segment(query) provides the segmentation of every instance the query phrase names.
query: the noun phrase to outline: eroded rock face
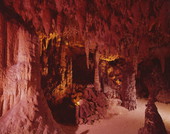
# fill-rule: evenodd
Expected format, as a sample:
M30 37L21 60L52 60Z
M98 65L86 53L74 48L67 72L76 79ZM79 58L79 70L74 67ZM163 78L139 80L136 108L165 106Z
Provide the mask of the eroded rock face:
M40 83L40 65L39 61L42 50L40 45L38 35L49 37L51 33L56 33L61 40L58 42L64 47L61 47L60 59L61 85L63 89L67 86L66 79L72 84L71 73L66 68L67 66L65 46L76 48L83 47L86 58L87 68L94 67L94 79L95 89L101 91L103 90L100 73L100 61L104 59L104 61L110 60L113 61L118 58L124 58L126 65L123 71L121 94L123 106L131 110L136 108L136 100L135 77L137 70L137 65L144 60L148 58L156 58L160 59L161 63L162 72L164 72L165 62L165 58L169 56L170 52L169 44L170 40L170 30L169 28L170 12L169 8L170 4L169 0L158 0L138 1L128 0L124 1L116 0L99 0L47 0L41 0L37 1L29 0L17 0L1 0L0 3L0 115L3 115L0 122L3 126L0 133L11 133L14 129L15 123L23 128L15 128L16 133L34 133L36 130L36 133L55 133L57 127L51 116L43 96ZM44 56L44 68L47 68L48 57ZM90 60L90 55L91 53L95 55L92 63ZM38 124L39 130L32 129L35 124ZM67 71L69 72L69 80L65 75ZM14 119L7 121L13 114ZM35 111L43 111L43 113L38 113ZM47 41L43 44L47 47ZM23 116L17 116L20 112ZM23 127L24 121L27 125ZM30 113L28 109L33 109ZM53 71L54 70L50 70L52 75ZM4 124L1 122L7 122Z
M57 33L68 38L69 42L72 38L78 40L80 39L88 43L90 48L95 48L96 44L98 44L100 52L105 51L109 48L114 49L118 53L123 56L129 56L129 60L138 53L139 57L139 61L146 57L150 52L154 56L158 56L162 59L163 54L159 54L158 50L168 45L169 39L169 29L168 25L169 21L169 4L170 4L168 0L163 1L161 0L157 0L153 2L151 0L147 1L136 1L126 0L126 2L117 0L113 1L105 1L107 0L98 1L94 0L89 2L88 0L82 1L66 0L62 0L38 1L34 2L30 0L26 1L20 1L16 2L12 0L1 2L2 10L6 7L5 11L9 11L5 14L7 14L11 11L15 12L15 16L13 13L13 17L17 19L21 22L26 24L29 30L35 30L48 35L49 33L57 30ZM112 49L111 53L115 52Z
M12 40L8 39L9 43L14 40L12 45L7 46L1 43L2 46L6 48L5 50L9 52L4 55L9 58L14 52L16 56L13 56L13 62L9 60L5 61L7 63L6 67L2 67L3 75L3 80L1 86L2 91L1 100L0 105L1 103L1 115L3 115L0 120L1 129L0 133L56 133L61 132L58 126L54 120L48 108L46 101L43 97L44 96L41 90L40 83L40 71L39 73L40 68L39 59L36 58L39 57L39 47L36 42L32 42L35 38L27 31L21 26L16 29L15 38L11 37ZM11 46L18 48L12 51ZM3 30L2 32L5 36L5 34ZM8 31L11 32L13 31Z

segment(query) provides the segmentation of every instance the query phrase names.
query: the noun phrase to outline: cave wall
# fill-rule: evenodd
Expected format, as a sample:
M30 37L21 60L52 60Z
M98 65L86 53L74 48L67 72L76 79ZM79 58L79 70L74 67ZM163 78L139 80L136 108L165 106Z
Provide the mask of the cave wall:
M0 64L1 62L0 67L0 96L2 96L3 92L3 86L2 88L3 82L3 64L4 66L3 62L3 58L4 60L3 55L3 45L2 45L1 45L0 52L1 53L0 58ZM0 37L0 40L1 44L4 44L3 43L4 39L3 41L3 36L2 35L3 35L2 32L3 34L2 30L3 31L2 27L0 28L2 29L0 29L1 31L1 35L2 34ZM0 12L0 16L1 22L0 20L1 24L1 25L2 26L3 26L3 22L4 24L3 20L3 16ZM2 105L0 102L0 106L2 110ZM0 115L2 115L2 111L1 109Z
M125 71L124 81L122 89L125 108L132 109L136 108L135 91L135 77L137 70L137 65L148 58L156 58L160 59L162 71L164 73L165 63L165 58L169 56L170 52L170 48L169 44L170 40L170 29L169 25L170 19L170 4L169 0L150 0L146 1L136 0L127 0L123 1L117 0L112 1L110 0L91 0L41 0L37 1L29 0L20 1L8 0L1 0L0 3L0 114L4 115L1 119L1 124L10 115L13 108L16 108L23 98L36 98L31 101L27 100L34 106L39 106L43 105L39 101L44 98L41 92L40 82L39 65L39 61L41 49L38 37L42 35L48 36L52 33L57 33L60 38L63 38L71 47L75 44L82 45L85 49L88 67L89 52L95 52L95 76L94 80L96 89L99 90L102 86L99 79L99 59L110 60L110 56L114 61L116 57L124 58L130 69ZM12 127L8 125L9 121L2 131L7 132L7 127L12 131ZM48 112L46 114L50 116L49 121L52 120L51 114ZM49 130L55 131L52 126ZM46 103L44 102L46 109L48 110ZM61 56L65 57L64 52ZM15 119L10 122L14 123ZM62 62L63 66L66 63ZM42 114L43 118L46 115ZM24 112L23 115L28 114ZM64 81L62 85L65 85ZM28 128L23 129L27 130Z
M149 55L152 51L153 55L157 55L158 47L163 50L168 44L169 40L168 35L169 37L169 0L157 0L152 3L152 0L146 1L134 0L118 1L108 1L104 0L99 2L96 0L91 1L85 0L86 1L62 0L38 1L34 2L30 0L26 1L21 1L15 2L12 0L8 0L1 3L1 10L8 11L4 14L8 14L9 11L14 11L16 16L23 24L25 21L28 30L35 30L39 32L48 34L56 30L58 34L67 38L71 43L71 38L78 40L84 40L89 47L95 49L96 44L100 45L99 46L99 51L112 54L118 53L123 56L128 56L131 58L132 55L139 55L139 60ZM9 8L4 9L3 5ZM110 52L106 49L109 48ZM102 8L104 10L99 10Z
M1 85L0 90L1 88L0 105L0 114L1 118L0 124L1 128L0 133L55 133L62 132L59 127L53 119L51 113L48 109L48 107L41 88L40 81L40 66L39 62L40 52L40 48L38 44L38 38L32 34L31 34L20 24L15 24L8 20L1 13L0 23L1 23L0 27L1 35L0 43L1 49L0 49L2 53L0 58L2 62L0 67L1 73Z
M159 57L163 69L165 64L164 61L166 56L169 55L169 18L169 5L170 5L168 0L157 0L153 2L152 0L146 1L135 0L117 1L118 0L112 1L103 0L99 2L96 0L91 1L85 0L86 1L62 0L51 0L47 1L43 0L34 2L30 0L26 1L19 1L15 2L12 0L8 0L1 3L1 9L9 18L8 12L13 12L13 18L17 19L21 23L30 31L36 31L39 35L43 33L48 35L49 33L56 32L58 34L72 45L80 41L85 46L87 54L88 55L89 48L94 50L98 45L99 53L103 56L108 57L108 55L113 55L113 56L117 54L122 57L131 62L136 70L137 64L148 57Z

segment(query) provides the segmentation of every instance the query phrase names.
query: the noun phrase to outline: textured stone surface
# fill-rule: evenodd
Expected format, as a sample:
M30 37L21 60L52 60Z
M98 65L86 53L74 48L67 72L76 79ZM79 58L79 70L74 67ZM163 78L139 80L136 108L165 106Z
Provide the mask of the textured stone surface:
M1 108L2 116L0 120L0 124L1 128L0 133L56 133L60 132L59 127L54 120L48 108L46 101L43 97L44 96L41 90L40 83L39 60L36 58L39 57L39 48L35 42L32 42L34 37L27 32L24 28L20 27L16 32L15 35L10 32L15 38L11 37L12 40L15 40L13 43L14 47L16 45L18 49L12 50L5 54L10 57L11 53L15 53L15 56L13 56L13 60L17 62L10 62L10 60L6 60L9 62L8 67L4 69L4 73L2 85L3 91L1 98ZM11 41L9 38L8 40L10 43ZM18 41L15 45L16 39Z
M146 106L147 107L145 111L145 123L143 128L139 129L139 130L138 134L167 134L167 132L161 117L160 114L159 114L156 106L155 103L150 100L149 100Z
M17 123L16 133L35 133L36 130L32 129L34 124L38 124L39 128L36 133L51 133L55 132L55 125L43 96L40 83L40 56L43 49L48 49L49 41L53 41L56 36L60 45L68 47L67 57L65 52L59 51L61 58L54 58L50 49L46 55L42 56L43 62L42 66L44 75L53 74L54 68L51 69L52 63L47 63L53 59L60 59L61 87L65 88L68 82L70 83L72 75L69 69L71 60L69 59L74 54L78 56L83 53L86 58L86 64L88 68L94 69L95 75L94 79L95 88L103 92L105 86L101 84L100 68L100 61L113 61L118 58L124 58L126 66L121 70L122 81L117 81L117 83L121 83L117 88L122 90L120 94L123 106L131 110L136 109L136 101L135 76L137 72L137 65L143 61L148 59L157 58L160 60L162 72L166 70L166 63L165 58L170 56L170 50L169 46L170 38L170 31L169 27L170 15L170 0L143 1L139 0L127 0L123 1L117 0L68 0L40 0L36 1L30 0L1 0L0 3L0 115L3 115L0 120L2 126L1 133L11 133ZM44 39L45 43L39 43L39 36L48 37ZM115 78L110 76L110 83L116 82L117 76ZM48 38L52 33L56 33L54 37L50 39ZM93 57L96 49L97 48L96 58ZM37 115L36 108L41 112ZM70 48L75 48L72 52ZM29 109L34 109L30 113ZM20 112L23 116L19 116ZM44 118L48 115L48 119ZM24 127L24 123L28 124ZM66 57L69 58L67 62ZM65 93L67 91L61 90ZM154 82L150 84L152 86ZM14 117L10 120L8 119Z

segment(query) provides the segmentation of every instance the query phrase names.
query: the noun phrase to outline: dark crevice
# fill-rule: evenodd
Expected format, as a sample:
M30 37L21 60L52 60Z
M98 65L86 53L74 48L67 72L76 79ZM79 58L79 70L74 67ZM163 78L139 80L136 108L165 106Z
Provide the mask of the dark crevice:
M76 125L76 109L75 105L72 101L70 97L66 97L64 98L63 98L62 102L61 102L57 104L48 103L50 108L52 112L52 114L53 116L56 121L57 122L61 124L68 125Z

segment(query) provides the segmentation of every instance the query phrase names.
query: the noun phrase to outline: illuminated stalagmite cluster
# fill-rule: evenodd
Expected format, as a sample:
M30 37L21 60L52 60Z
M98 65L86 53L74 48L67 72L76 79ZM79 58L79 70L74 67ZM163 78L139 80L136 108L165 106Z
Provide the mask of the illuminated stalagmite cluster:
M137 98L148 97L148 102L146 110L144 127L139 130L139 133L145 134L166 133L164 125L155 105L156 98L159 102L169 103L170 85L170 11L170 0L68 0L0 0L0 117L0 133L39 133L64 133L59 124L93 124L95 121L106 117L108 109L115 100L117 105L124 107L130 111L137 109ZM155 126L150 126L146 120L153 121ZM154 119L150 119L150 109L155 116Z

